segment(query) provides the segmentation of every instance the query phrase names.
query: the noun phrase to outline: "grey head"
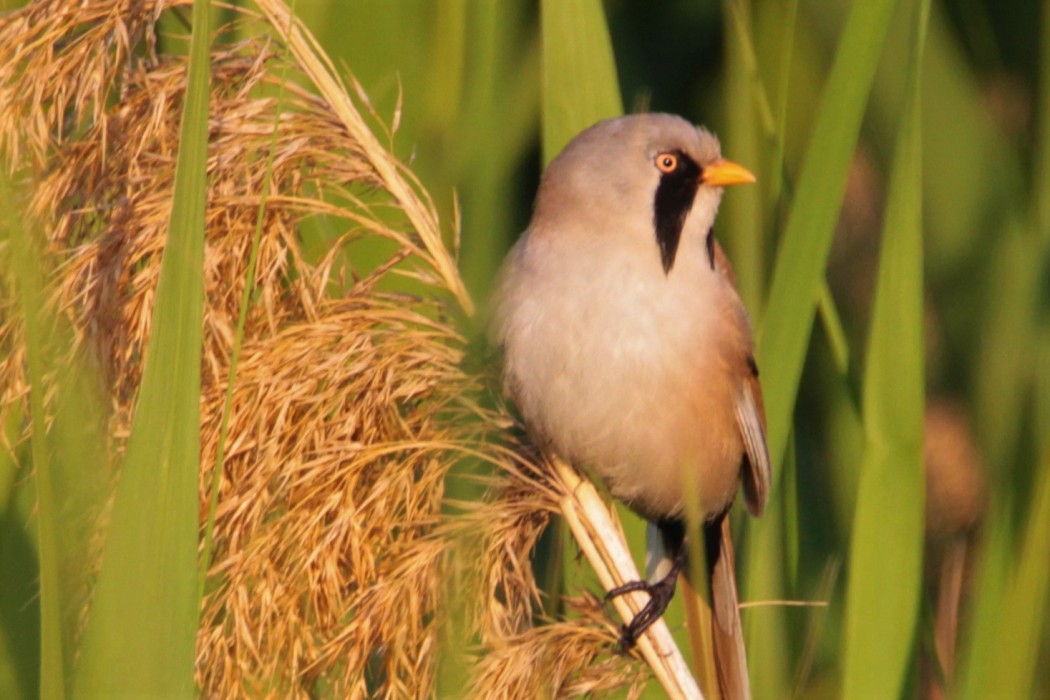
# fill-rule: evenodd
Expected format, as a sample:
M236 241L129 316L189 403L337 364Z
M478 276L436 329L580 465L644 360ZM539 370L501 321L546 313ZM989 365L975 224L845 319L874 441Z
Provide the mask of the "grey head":
M664 274L671 273L684 228L699 229L699 235L706 236L712 225L721 196L721 184L706 181L705 174L723 163L717 138L705 129L694 125L680 117L668 114L642 114L621 117L600 122L580 133L546 168L538 192L533 222L557 228L583 221L595 231L608 233L609 228L626 231L626 235L643 235L658 246ZM609 225L610 215L618 220L615 227Z

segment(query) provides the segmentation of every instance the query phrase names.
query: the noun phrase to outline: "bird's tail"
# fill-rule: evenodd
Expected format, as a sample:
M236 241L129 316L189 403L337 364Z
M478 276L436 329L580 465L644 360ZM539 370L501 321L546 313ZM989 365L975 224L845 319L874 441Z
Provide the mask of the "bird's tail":
M706 578L694 585L685 574L691 567L686 567L680 582L698 681L707 700L750 700L751 695L746 655L739 612L735 571L735 557L728 516L724 515L704 525L703 532L707 565L699 570L706 572ZM650 560L650 569L659 569L659 560ZM650 553L654 542L650 539Z
M723 515L720 524L711 524L718 531L712 535L720 541L720 552L710 569L710 586L713 615L712 633L715 661L722 697L728 700L750 700L750 690L748 668L738 604L735 570L735 557L729 518Z

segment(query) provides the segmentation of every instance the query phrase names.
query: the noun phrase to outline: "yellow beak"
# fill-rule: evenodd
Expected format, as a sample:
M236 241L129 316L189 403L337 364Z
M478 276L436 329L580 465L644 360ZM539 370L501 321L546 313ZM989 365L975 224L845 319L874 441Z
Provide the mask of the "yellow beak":
M700 179L703 184L710 186L723 186L756 182L756 177L744 167L734 162L722 159L704 167Z

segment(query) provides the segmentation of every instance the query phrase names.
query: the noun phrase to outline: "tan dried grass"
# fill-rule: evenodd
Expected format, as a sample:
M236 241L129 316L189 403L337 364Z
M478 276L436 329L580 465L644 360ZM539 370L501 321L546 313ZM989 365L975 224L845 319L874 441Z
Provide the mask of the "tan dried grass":
M502 698L573 697L600 694L628 686L627 697L634 698L640 695L646 679L642 666L624 664L622 658L613 651L619 639L619 629L610 623L601 600L590 594L565 598L566 607L575 617L527 629L516 635L509 635L482 657L471 691L475 697L497 699Z
M429 196L374 134L384 128L359 95L353 100L307 35L275 0L260 3L269 28L255 39L213 50L202 377L200 513L205 524L237 317L261 193L269 177L273 194L267 199L243 349L234 385L229 437L220 479L213 562L198 635L198 683L205 696L417 697L434 693L446 611L466 608L475 664L472 688L479 697L589 694L643 681L636 659L609 654L617 638L594 598L574 599L572 619L536 625L540 599L529 561L535 544L563 495L558 483L514 437L507 413L478 404L479 380L460 369L466 344L448 319L448 305L471 308ZM73 329L76 351L93 356L108 390L113 453L122 451L139 382L168 218L186 66L183 57L155 54L154 23L161 12L186 2L38 1L0 20L0 151L8 168L32 173L30 212L46 234L46 248L57 264L49 284L54 304ZM21 327L6 303L0 314L0 422L27 394ZM445 481L454 465L467 458L490 466L489 500L472 504L446 504ZM326 216L344 232L318 260L304 253L298 226L312 216ZM378 239L387 241L388 259L370 271L348 264L348 246ZM287 81L281 104L272 95L285 65L298 80Z

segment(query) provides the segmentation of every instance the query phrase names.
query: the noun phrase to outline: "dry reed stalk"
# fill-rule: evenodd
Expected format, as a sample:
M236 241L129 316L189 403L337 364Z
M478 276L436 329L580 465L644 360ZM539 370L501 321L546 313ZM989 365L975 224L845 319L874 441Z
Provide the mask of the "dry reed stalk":
M616 635L592 598L572 599L573 620L540 621L530 556L550 516L573 491L513 437L513 422L504 410L483 408L475 399L481 382L461 369L466 343L447 320L450 300L467 312L471 307L429 198L412 175L374 135L367 101L349 96L307 31L275 0L262 0L267 29L250 16L253 39L213 49L201 410L200 514L204 527L241 294L249 284L254 291L233 390L228 443L221 468L214 551L198 636L197 681L205 697L286 696L413 697L433 694L448 610L466 607L474 658L472 686L479 696L528 697L554 683L557 694L593 693L643 681L642 668L634 657L611 654ZM189 1L39 0L0 19L0 155L8 169L31 173L29 212L45 234L52 304L73 330L69 356L87 356L100 371L108 402L109 449L115 460L123 449L139 384L168 217L186 72L185 57L157 52L154 25L161 13ZM27 394L22 332L14 306L0 298L0 424ZM491 469L489 500L446 515L445 484L455 463L477 461ZM320 216L338 233L319 256L305 251L299 227ZM254 279L246 279L255 223L267 180L273 193L266 202ZM355 245L382 245L388 257L368 270L355 263ZM453 600L448 592L462 570L472 587ZM305 82L285 81L282 102L272 97L285 68Z
M443 282L454 294L467 313L472 313L473 305L459 275L457 268L442 239L436 213L430 199L411 171L396 160L389 157L388 150L381 145L356 109L330 61L313 36L280 0L256 0L258 5L321 95L342 125L363 151L363 155L373 163L376 173L382 184L398 202L431 256Z
M554 464L558 479L563 485L562 512L605 589L609 590L642 578L634 564L621 528L613 520L594 486L564 462L556 460ZM675 643L665 622L661 616L637 640L638 647L670 698L701 700L703 696L683 656ZM640 591L613 598L613 603L625 623L633 619L646 604L648 596Z

